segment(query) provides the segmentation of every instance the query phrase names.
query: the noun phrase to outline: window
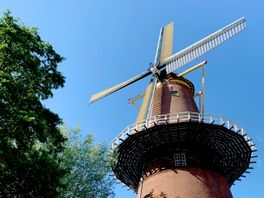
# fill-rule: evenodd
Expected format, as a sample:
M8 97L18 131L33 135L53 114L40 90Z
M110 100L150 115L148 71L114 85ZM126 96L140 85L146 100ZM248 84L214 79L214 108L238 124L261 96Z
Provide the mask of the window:
M178 91L171 91L171 95L174 96L179 96Z
M186 162L186 158L185 153L177 153L175 154L174 155L174 160L175 166L186 166L187 165Z
M171 86L169 86L169 89L172 96L179 96L178 91L172 89L174 88Z
M145 194L144 198L151 198L151 193L150 193L146 195Z

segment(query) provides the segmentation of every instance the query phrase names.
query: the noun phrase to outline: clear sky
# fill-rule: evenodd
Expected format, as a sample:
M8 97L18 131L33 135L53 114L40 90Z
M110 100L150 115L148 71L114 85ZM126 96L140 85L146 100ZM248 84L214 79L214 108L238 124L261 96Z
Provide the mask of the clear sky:
M237 19L244 15L247 20L247 29L216 49L203 56L192 64L187 65L186 68L205 59L209 62L206 66L206 93L205 98L206 112L224 116L245 127L252 138L258 149L257 164L253 165L254 169L241 182L237 182L231 189L235 198L260 198L264 197L263 181L264 177L263 145L264 141L263 124L264 68L263 63L264 47L264 0L224 0L220 1L204 0L164 0L160 1L124 0L60 0L47 0L43 1L29 0L0 0L0 11L10 9L15 17L19 17L28 26L38 27L41 37L52 44L57 52L67 59L58 67L66 77L66 83L64 88L54 92L54 97L44 104L60 115L69 128L80 125L84 134L90 133L95 134L97 141L106 141L110 144L111 140L128 125L134 123L137 111L133 106L127 104L127 100L143 92L149 79L143 80L92 105L88 105L88 101L91 95L97 92L128 79L146 70L149 65L153 61L160 27L174 20L174 52L178 51ZM136 195L119 185L115 189L117 198L132 198ZM196 84L196 90L200 90L200 70L188 77Z

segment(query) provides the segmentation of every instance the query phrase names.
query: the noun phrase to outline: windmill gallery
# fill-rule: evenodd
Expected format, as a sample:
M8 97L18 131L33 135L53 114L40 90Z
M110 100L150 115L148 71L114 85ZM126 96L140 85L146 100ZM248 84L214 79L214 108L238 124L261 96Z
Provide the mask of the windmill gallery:
M140 95L143 101L135 124L129 126L112 141L112 151L115 162L112 166L115 177L137 193L138 198L158 197L205 198L231 198L230 186L251 169L250 164L256 150L252 141L245 130L238 125L222 117L204 113L203 94L203 85L199 95L203 100L199 110L194 99L194 85L184 77L185 74L205 65L206 60L178 75L173 72L201 56L243 30L246 26L246 19L242 18L234 22L186 48L172 55L173 22L161 28L153 66L146 71L120 84L93 95L90 101L92 103L137 81L150 75L152 76L144 94Z

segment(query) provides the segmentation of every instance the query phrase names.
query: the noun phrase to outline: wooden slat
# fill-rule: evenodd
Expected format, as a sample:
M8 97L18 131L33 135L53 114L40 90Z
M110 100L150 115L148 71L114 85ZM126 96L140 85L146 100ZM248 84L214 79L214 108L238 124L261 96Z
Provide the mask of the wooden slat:
M163 34L162 45L160 57L160 62L164 61L164 60L172 55L173 36L173 22L170 23L164 27Z

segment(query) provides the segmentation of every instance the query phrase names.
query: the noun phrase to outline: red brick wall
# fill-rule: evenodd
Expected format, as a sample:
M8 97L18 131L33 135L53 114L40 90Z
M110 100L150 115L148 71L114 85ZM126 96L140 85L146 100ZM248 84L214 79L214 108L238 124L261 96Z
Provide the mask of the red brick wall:
M176 169L170 170L165 170L152 175L146 178L140 185L138 189L137 198L143 198L147 195L150 194L152 198L232 198L232 197L227 181L224 177L219 174L206 170L198 168L180 168ZM142 185L143 187L142 192L141 189Z
M140 183L137 195L138 198L144 198L146 195L150 194L152 198L225 198L231 198L232 196L226 179L222 175L200 168L183 168L160 170L162 163L160 162L163 158L158 159L148 159L154 161L151 164L147 162L148 165L155 165L155 160L160 163L154 167L146 167L145 178L142 184ZM192 112L199 112L193 97L193 88L183 80L179 79L172 79L166 82L157 84L154 94L151 116L158 115L189 111ZM171 94L173 90L175 94Z
M170 80L172 81L165 82L162 84L158 84L155 89L153 100L152 111L151 115L154 116L154 115L167 114L172 113L189 111L194 112L198 112L198 109L196 105L192 94L188 86L184 83L180 83L180 81ZM172 91L177 92L177 95L172 95Z

